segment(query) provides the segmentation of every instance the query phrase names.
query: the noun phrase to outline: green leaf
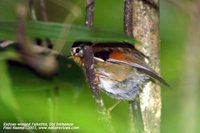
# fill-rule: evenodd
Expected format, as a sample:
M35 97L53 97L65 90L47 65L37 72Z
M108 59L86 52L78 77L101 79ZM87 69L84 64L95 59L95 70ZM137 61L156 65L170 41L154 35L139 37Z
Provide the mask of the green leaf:
M57 23L43 22L36 22L30 21L26 23L26 32L28 37L31 38L42 38L59 39L63 39L67 41L65 42L72 42L78 40L97 41L117 41L121 42L126 41L131 43L135 43L137 41L136 40L130 37L128 37L123 34L117 34L106 31L103 31L91 29L86 28L86 27L74 25L66 25ZM16 38L16 36L17 22L14 21L10 22L6 22L2 21L1 23L0 21L0 39L10 39L15 40Z
M12 91L12 87L9 75L7 69L7 65L5 60L0 60L0 99L9 109L17 111L16 110L18 109L18 105L16 100L14 96Z
M20 54L13 50L5 50L7 51L0 52L0 61L3 60L7 60L7 59L20 61Z

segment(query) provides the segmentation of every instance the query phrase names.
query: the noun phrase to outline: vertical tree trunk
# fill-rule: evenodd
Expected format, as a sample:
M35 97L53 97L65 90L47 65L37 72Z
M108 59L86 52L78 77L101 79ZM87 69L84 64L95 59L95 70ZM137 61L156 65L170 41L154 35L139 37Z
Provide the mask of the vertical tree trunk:
M200 5L200 1L194 1L191 6L191 8L186 8L185 11L187 11L188 15L189 22L188 27L188 34L186 42L184 57L184 72L182 78L181 89L182 87L181 107L181 127L185 127L181 129L181 133L187 133L189 132L194 133L198 132L199 125L197 121L199 103L198 99L199 93L198 94L199 86L200 76L198 72L196 71L199 71L200 57L200 52L199 54L200 47L199 42L200 44L200 37L199 39L200 33L200 22L199 24L200 11L199 7ZM179 3L182 4L184 3Z
M159 58L159 41L160 43L159 34L159 11L158 4L159 6L158 0L134 0L133 3L133 36L143 44L141 45L136 45L137 48L150 58L151 62L149 62L150 66L155 70L158 72L160 71L159 64L160 63ZM144 123L144 127L145 133L159 133L160 131L160 127L161 105L161 97L160 86L151 82L150 82L145 85L145 86L141 95L140 96L140 103L143 121Z

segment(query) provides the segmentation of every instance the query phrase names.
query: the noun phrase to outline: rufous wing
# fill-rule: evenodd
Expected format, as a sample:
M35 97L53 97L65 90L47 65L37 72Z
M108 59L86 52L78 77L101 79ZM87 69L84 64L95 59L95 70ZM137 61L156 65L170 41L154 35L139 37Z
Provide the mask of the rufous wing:
M142 59L143 57L138 56L131 54L125 54L120 51L114 51L110 52L106 54L104 54L104 59L102 60L109 62L123 64L128 65L137 69L140 71L141 71L148 75L152 78L157 80L163 84L169 87L169 84L162 78L157 74L159 73L157 73L145 63L144 59ZM105 59L105 55L107 56ZM136 54L138 53L133 53Z

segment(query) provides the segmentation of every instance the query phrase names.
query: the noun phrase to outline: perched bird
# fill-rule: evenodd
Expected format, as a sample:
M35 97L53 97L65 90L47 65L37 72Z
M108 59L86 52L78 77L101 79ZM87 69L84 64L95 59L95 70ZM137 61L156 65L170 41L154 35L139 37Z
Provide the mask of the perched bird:
M166 81L159 76L153 69L149 67L145 60L149 58L139 51L131 44L123 42L93 42L95 43L89 42L84 42L78 41L73 44L71 51L71 55L75 62L84 68L83 53L83 48L85 44L90 45L92 48L94 55L94 67L96 78L96 84L98 89L104 92L108 95L115 99L133 101L136 96L140 92L142 87L144 86L146 82L150 80L154 81L156 80L167 86L169 86Z

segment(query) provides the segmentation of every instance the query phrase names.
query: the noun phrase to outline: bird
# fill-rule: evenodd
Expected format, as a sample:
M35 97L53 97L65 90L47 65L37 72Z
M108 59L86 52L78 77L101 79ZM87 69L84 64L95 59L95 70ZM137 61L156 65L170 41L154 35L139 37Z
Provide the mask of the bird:
M137 95L141 92L143 87L148 81L159 82L166 86L170 85L154 70L149 66L146 60L149 60L149 58L141 52L135 48L135 46L127 42L101 42L79 41L75 41L72 46L71 51L71 56L76 63L84 69L84 59L83 52L85 45L89 45L92 49L94 55L94 59L95 83L98 89L106 94L112 98L122 101L123 100L134 101Z

